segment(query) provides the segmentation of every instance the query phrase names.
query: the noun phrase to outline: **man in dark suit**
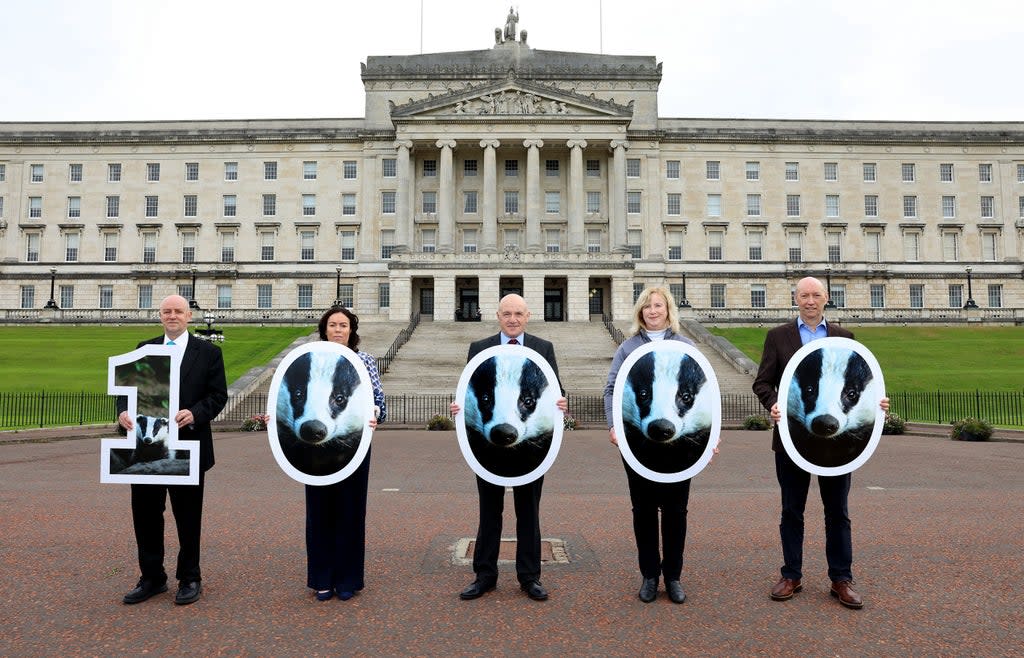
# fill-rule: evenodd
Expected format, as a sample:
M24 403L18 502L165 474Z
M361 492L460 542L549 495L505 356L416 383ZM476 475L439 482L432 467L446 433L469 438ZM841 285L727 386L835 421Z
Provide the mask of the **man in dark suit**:
M138 347L148 344L171 345L183 351L180 369L179 408L174 419L179 431L179 440L199 440L200 475L198 485L131 484L131 503L141 576L136 587L122 597L125 604L138 603L167 590L167 575L163 567L164 549L164 514L166 498L169 494L180 546L175 577L180 581L174 602L180 605L192 603L200 597L201 577L199 562L202 509L205 472L215 464L210 423L223 408L227 400L227 389L222 355L219 348L190 336L187 329L191 316L188 301L176 294L163 300L160 306L160 319L165 335L140 343ZM131 433L135 422L127 412L127 399L118 398L119 425Z
M479 499L479 523L473 558L473 568L476 575L475 581L461 591L460 598L464 600L475 599L495 588L498 575L497 564L501 538L505 488L476 477ZM521 589L532 599L540 601L548 598L548 593L539 580L541 564L540 551L539 504L542 492L543 476L527 484L513 487L517 537L516 570ZM531 314L522 296L511 294L500 299L497 315L501 331L497 334L472 343L469 348L467 362L480 352L490 347L509 344L523 345L539 353L549 364L558 378L558 367L552 343L524 332ZM558 407L563 413L567 411L567 401L563 392L558 401ZM453 414L460 413L460 406L454 403L450 407Z
M853 334L834 323L826 322L823 313L829 298L825 285L815 277L805 277L797 283L795 297L800 314L796 321L774 327L766 335L760 366L752 388L774 421L772 449L775 453L776 472L781 491L781 511L780 534L784 558L780 579L770 592L770 598L779 601L788 600L802 589L802 550L804 531L804 511L810 483L810 474L797 466L785 451L780 438L778 424L781 418L777 403L781 377L789 361L803 345L818 338L831 337L853 338ZM851 485L851 473L839 476L817 476L824 512L828 574L832 582L830 592L844 606L855 609L863 606L862 597L853 589L851 524L848 513L848 496ZM882 409L888 410L888 398L882 398Z

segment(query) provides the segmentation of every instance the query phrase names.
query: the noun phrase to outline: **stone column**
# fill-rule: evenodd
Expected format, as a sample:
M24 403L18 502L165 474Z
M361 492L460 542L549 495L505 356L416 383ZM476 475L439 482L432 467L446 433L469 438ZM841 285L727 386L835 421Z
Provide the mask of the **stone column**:
M570 140L566 142L570 150L568 190L568 251L574 253L582 253L586 251L584 226L583 151L587 145L586 140Z
M481 270L478 277L478 285L479 301L482 318L482 322L486 325L488 322L493 323L496 315L499 298L499 287L500 273L496 270Z
M395 251L402 252L410 251L413 240L412 230L413 220L411 209L413 196L411 168L410 161L410 152L413 145L412 141L406 140L395 143L398 153L396 164L397 187L396 192L395 243Z
M484 149L483 180L481 217L482 221L482 252L487 253L493 253L497 251L497 194L496 148L500 146L500 141L492 139L480 140L480 146Z
M454 253L454 216L453 209L454 203L453 150L457 143L453 140L438 140L435 145L441 150L439 169L439 186L437 204L438 237L437 252L442 253Z
M568 321L573 322L584 322L589 321L589 272L584 272L571 273L568 278L567 298Z
M614 140L609 144L613 154L612 170L609 180L609 210L610 234L612 251L625 248L627 240L626 215L626 173L625 152L629 145L626 140Z
M523 142L524 147L527 148L527 171L526 210L527 216L526 227L527 247L528 251L541 251L542 245L540 227L541 201L539 151L543 146L543 141L538 139L528 139Z

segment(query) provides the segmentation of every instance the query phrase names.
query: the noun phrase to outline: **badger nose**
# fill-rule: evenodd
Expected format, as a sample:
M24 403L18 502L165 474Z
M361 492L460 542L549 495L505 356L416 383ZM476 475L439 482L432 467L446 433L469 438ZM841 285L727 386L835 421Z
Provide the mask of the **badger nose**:
M517 430L512 425L505 423L494 426L489 435L490 442L498 446L506 447L512 444L517 440L518 436Z
M144 437L141 442L145 445L150 445L154 443L154 439L151 437Z
M811 424L811 430L813 434L823 437L828 437L834 435L839 428L839 422L833 415L821 415L813 420Z
M663 442L671 440L675 434L675 426L669 421L665 419L659 419L652 422L648 425L647 435L652 441Z
M327 434L327 427L320 421L314 420L303 423L300 428L299 437L302 441L313 444L319 443L323 441Z

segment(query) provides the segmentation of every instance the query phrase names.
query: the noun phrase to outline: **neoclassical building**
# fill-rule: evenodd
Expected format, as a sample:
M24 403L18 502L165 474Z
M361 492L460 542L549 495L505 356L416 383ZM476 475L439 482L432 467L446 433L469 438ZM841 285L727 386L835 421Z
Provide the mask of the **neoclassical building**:
M791 285L806 273L827 279L840 315L860 321L1024 321L1024 123L935 123L661 118L657 108L662 65L653 58L535 50L514 24L495 30L493 46L475 51L368 58L362 66L365 117L338 119L0 124L0 304L4 321L148 321L163 295L180 292L226 321L306 321L337 298L366 318L404 320L415 312L439 320L471 319L493 312L502 293L519 292L531 302L535 319L584 321L605 315L628 320L635 293L650 284L668 284L698 320L753 322L791 314Z

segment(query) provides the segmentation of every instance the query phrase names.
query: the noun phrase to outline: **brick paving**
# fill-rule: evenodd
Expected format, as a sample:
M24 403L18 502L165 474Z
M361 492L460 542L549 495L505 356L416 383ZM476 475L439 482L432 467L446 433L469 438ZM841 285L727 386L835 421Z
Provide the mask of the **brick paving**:
M263 433L220 432L216 435L218 464L208 477L203 544L204 594L196 605L175 607L172 592L131 607L119 602L137 578L126 485L99 484L99 434L69 441L70 430L40 430L0 435L0 496L2 500L0 656L226 655L275 656L649 655L1021 655L1024 564L1019 555L1024 535L1024 442L959 443L932 434L885 438L873 458L854 475L851 499L857 584L867 603L859 612L842 608L828 595L820 505L813 490L808 505L804 591L789 602L771 602L766 594L779 573L778 498L767 432L725 431L721 455L693 482L683 580L688 602L673 606L662 592L654 604L641 604L625 477L618 456L601 429L567 433L560 456L546 478L541 517L544 538L563 541L568 563L547 565L542 578L552 597L538 604L518 591L512 566L503 566L497 590L476 601L459 601L457 592L472 579L471 570L454 556L455 546L475 533L477 492L452 432L381 430L374 439L368 515L367 589L349 602L316 602L305 587L302 487L276 467ZM168 567L177 550L172 524L168 523ZM512 534L511 500L508 496L505 535Z

